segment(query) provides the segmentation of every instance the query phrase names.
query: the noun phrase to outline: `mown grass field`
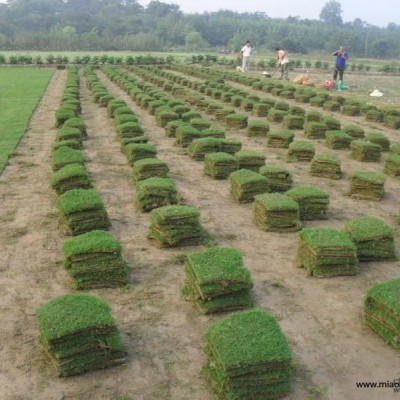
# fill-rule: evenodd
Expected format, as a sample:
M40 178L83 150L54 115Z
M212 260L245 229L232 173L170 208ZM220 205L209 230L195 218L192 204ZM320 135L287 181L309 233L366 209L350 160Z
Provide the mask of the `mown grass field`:
M3 170L9 157L13 152L26 130L28 126L30 118L46 88L50 79L54 73L54 69L33 67L15 68L0 68L0 172Z

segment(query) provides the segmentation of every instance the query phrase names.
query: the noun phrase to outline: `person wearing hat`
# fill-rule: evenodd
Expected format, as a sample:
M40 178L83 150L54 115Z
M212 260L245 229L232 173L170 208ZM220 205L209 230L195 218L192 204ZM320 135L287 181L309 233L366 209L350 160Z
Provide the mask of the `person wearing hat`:
M280 72L280 76L278 79L282 80L284 76L286 80L289 81L288 71L289 69L289 60L286 51L279 47L275 47L275 52L277 56L278 61L277 66Z
M343 84L343 77L344 71L346 67L346 63L349 58L349 54L344 46L340 46L338 50L332 53L332 56L336 56L335 68L333 78L335 82L339 74L339 79Z
M245 44L240 51L240 57L242 60L242 67L241 67L243 72L248 72L250 64L250 58L252 51L251 43L248 39Z

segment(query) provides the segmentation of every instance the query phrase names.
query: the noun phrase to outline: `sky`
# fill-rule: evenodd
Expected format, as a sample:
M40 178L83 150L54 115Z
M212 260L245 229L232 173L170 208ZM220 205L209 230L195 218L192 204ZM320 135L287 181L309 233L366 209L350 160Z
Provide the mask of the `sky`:
M250 1L240 0L159 0L165 3L180 5L180 10L186 13L193 13L214 12L220 10L230 10L238 12L263 12L268 16L272 18L286 18L290 16L296 17L297 15L301 19L313 19L318 20L320 12L329 0L252 0ZM388 23L393 22L400 25L400 0L337 0L341 5L342 11L342 18L344 22L351 22L358 18L373 25L381 27L387 27ZM137 0L141 5L146 6L151 0Z

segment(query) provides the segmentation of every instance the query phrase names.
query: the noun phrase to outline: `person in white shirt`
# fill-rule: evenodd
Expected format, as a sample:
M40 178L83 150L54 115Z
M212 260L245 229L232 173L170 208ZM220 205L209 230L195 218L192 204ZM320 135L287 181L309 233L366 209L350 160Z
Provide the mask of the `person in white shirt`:
M277 57L278 61L278 65L277 66L280 71L280 78L278 79L282 80L284 76L286 80L289 80L288 72L289 68L289 60L287 54L287 52L279 47L275 48L275 50Z
M250 62L250 58L252 51L252 49L250 41L246 41L245 45L242 48L240 52L240 56L242 60L242 68L243 72L248 72L249 70Z

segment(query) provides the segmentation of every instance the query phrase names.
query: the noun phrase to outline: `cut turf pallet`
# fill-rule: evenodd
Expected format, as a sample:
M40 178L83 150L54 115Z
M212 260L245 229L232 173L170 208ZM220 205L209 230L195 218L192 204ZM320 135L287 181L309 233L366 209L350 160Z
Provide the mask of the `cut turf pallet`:
M350 176L350 189L348 194L352 197L359 199L379 201L381 200L384 194L384 186L387 178L385 174L376 172L358 171L354 171Z
M230 174L235 171L239 169L239 163L238 159L234 156L230 154L223 152L217 152L217 153L206 154L204 161L204 170L205 174L210 176L214 179L227 179Z
M286 168L276 165L267 164L267 165L260 167L259 173L267 178L268 183L270 192L284 192L288 190L292 187L293 181L292 175Z
M240 169L240 170L233 172L229 175L230 187L230 193L231 197L240 203L249 203L253 201L255 196L259 194L266 193L269 191L269 187L267 178L260 174L256 172L246 169Z
M315 156L312 160L310 166L310 174L313 176L323 177L324 178L336 180L341 178L342 174L341 168L341 164L340 160L336 157L330 154L321 154Z

